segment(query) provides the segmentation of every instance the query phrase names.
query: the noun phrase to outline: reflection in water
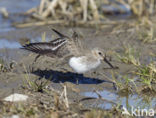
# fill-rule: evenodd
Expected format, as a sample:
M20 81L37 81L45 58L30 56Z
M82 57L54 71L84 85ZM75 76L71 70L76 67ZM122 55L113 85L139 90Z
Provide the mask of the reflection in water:
M11 42L9 41L4 39L0 39L0 49L5 48L9 48L14 49L12 48L16 49L14 48L20 48L21 47L20 43L13 41L15 42Z
M122 97L116 94L117 93L110 92L106 90L102 90L104 91L99 91L99 93L101 96L101 97L105 99L116 103L116 104L124 106L128 110L130 111L132 107L134 108L138 108L139 106L139 109L147 109L154 108L156 105L156 99L154 97L146 96L140 96L136 94L132 95L129 94L129 95L123 97L122 95ZM108 103L104 102L103 103L99 102L101 103L99 104L96 99L95 103L92 104L92 107L94 107L96 103L96 106L104 109L111 109L114 104L107 102ZM87 97L91 97L98 98L98 95L94 92L85 92L81 94Z

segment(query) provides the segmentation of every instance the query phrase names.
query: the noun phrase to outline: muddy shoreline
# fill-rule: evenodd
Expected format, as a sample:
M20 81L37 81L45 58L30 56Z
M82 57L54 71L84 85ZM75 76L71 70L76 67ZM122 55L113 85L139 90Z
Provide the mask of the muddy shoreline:
M76 88L80 89L81 92L86 91L93 91L93 89L99 90L103 90L105 89L109 91L115 91L112 85L113 84L108 82L107 78L103 77L98 73L104 73L109 77L111 78L111 73L109 72L114 71L114 70L108 69L104 69L108 67L107 64L103 63L98 69L85 74L81 77L80 75L80 83L79 85L75 85L75 80L73 79L70 80L70 77L75 75L71 69L67 64L59 66L57 64L56 60L45 57L43 57L33 66L35 72L30 74L30 78L41 78L45 76L47 76L46 78L50 77L49 73L50 74L56 74L56 79L61 79L59 80L55 80L56 82L51 81L54 85L56 83L57 86L59 86L59 81L65 83L69 83L76 87ZM142 43L138 40L136 38L133 31L132 33L126 32L120 33L107 33L109 29L113 32L113 26L110 26L110 28L100 30L91 28L74 28L77 32L83 36L83 41L87 44L89 48L98 47L102 48L105 51L111 51L122 52L122 43L132 45L137 48L138 51L139 49L143 58L141 58L141 62L146 63L148 63L148 56L149 52L155 52L154 45L147 45ZM8 82L6 85L9 83L14 84L10 88L10 92L12 88L18 88L16 84L15 84L17 80L18 86L22 84L18 81L23 79L24 69L21 65L25 65L27 70L30 71L29 68L33 68L31 67L30 67L35 56L36 55L20 49L7 49L5 50L1 49L2 52L8 55L3 55L3 57L7 58L7 56L10 57L10 55L16 54L16 58L13 59L13 57L9 60L13 60L17 63L12 71L12 72L5 73L1 73L1 80L6 81L6 78L8 78ZM60 28L56 26L44 26L40 27L36 27L19 29L12 31L11 31L4 33L0 33L0 38L3 39L10 41L17 42L22 45L26 41L23 39L27 39L35 41L42 40L37 38L40 37L43 32L46 32L47 39L50 40L51 34L53 38L57 36L50 30L49 31L49 27L52 27L57 29L68 35L68 32L69 34L71 28L63 27ZM135 68L131 65L124 64L118 61L115 56L111 55L112 57L112 63L119 66L119 70L115 70L117 72L122 74L134 69ZM129 37L129 33L130 34L132 35L128 38L127 39L127 34ZM2 87L2 91L5 90L5 87ZM11 52L9 51L12 50L11 54L10 54L6 52ZM37 74L42 73L41 76ZM18 77L20 73L21 77ZM7 89L10 86L6 86ZM12 83L12 78L14 82ZM69 93L69 95L71 94L73 93ZM1 96L5 96L3 95L1 94ZM51 63L54 62L55 64ZM89 34L87 35L84 34Z
M156 109L155 89L155 80L150 83L150 87L145 83L138 79L142 75L134 75L134 72L138 72L138 68L156 61L156 47L155 49L156 42L148 43L142 41L148 33L142 34L147 26L142 27L137 24L135 20L125 20L125 23L119 23L107 25L102 27L98 26L94 27L67 27L56 25L35 26L18 29L10 27L10 29L3 31L3 29L0 30L0 80L0 102L3 109L0 109L4 115L10 115L14 114L8 107L10 103L6 103L2 100L7 96L13 93L19 93L29 95L29 100L21 107L28 110L29 114L29 107L33 109L34 114L32 112L27 116L36 114L41 117L45 116L49 113L54 114L63 114L65 117L67 113L72 115L77 114L77 117L84 117L83 115L91 112L91 114L96 116L96 112L100 109L99 114L104 114L104 116L111 115L120 117L120 116L124 117L121 113L122 109L116 106L123 106L128 109L132 106L137 107L137 104L140 104L140 108L151 108ZM63 60L63 63L60 63L62 60L58 59L53 59L45 56L41 57L33 66L32 64L36 54L20 49L21 46L27 43L42 41L42 36L44 32L46 35L46 41L54 40L57 36L50 28L54 28L63 33L71 37L72 30L76 31L79 35L82 41L86 44L87 48L91 49L95 47L101 48L107 55L111 57L111 62L120 68L115 70L109 68L107 64L103 62L98 68L82 75L77 75L69 66L67 61ZM67 97L69 101L69 109L67 109L63 101L59 101L60 96L65 86L67 87ZM132 48L135 55L128 55L132 62L127 62L125 58L119 59L118 55L123 56L126 51L128 52ZM156 25L153 21L153 37L155 37ZM18 108L18 103L12 104L13 109ZM119 85L115 85L113 84L115 80L120 80ZM131 56L135 57L139 60L140 66L136 60L130 57ZM20 114L26 113L21 110ZM141 29L137 30L137 25ZM9 113L5 108L10 110ZM37 110L34 110L35 106ZM18 114L16 111L15 114Z

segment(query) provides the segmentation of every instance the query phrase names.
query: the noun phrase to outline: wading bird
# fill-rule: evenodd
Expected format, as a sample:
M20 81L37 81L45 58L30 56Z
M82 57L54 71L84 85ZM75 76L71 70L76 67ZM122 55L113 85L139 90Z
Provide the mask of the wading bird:
M80 40L78 40L78 36L76 32L73 33L72 37L69 37L61 33L54 29L51 29L60 37L49 42L40 42L27 44L22 47L22 49L24 49L38 54L37 58L36 56L34 63L41 55L45 55L53 58L57 57L59 58L63 58L67 57L69 58L68 61L69 66L77 73L80 74L82 74L89 71L89 70L97 68L101 63L101 61L105 61L111 68L118 68L116 67L115 67L108 61L106 57L100 49L96 48L95 48L91 50L84 49Z

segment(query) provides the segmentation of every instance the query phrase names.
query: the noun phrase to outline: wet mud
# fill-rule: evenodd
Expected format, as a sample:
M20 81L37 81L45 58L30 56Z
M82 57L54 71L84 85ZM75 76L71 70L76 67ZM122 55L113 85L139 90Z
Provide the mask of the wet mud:
M139 58L141 64L148 64L151 60L156 61L156 57L150 54L156 54L155 42L151 44L143 43L138 39L138 35L135 29L127 23L120 24L116 24L107 26L102 28L98 27L85 28L81 27L66 27L55 25L42 26L25 28L20 29L16 29L10 26L5 26L4 30L0 27L0 53L1 65L3 64L6 70L0 72L0 98L2 99L12 93L24 93L29 95L31 99L30 103L35 101L36 103L41 102L50 106L54 106L54 103L50 100L55 96L47 93L53 92L51 90L62 91L63 89L62 84L67 86L67 95L73 109L80 110L80 108L75 108L73 104L82 104L83 108L89 109L94 108L98 108L106 110L110 110L115 105L125 106L128 110L132 106L137 107L138 104L144 108L151 108L155 109L156 101L155 97L151 95L138 94L135 90L135 86L133 89L134 91L130 93L126 92L119 92L115 85L113 80L112 73L118 73L115 78L120 78L120 76L128 74L132 71L136 71L136 67L131 64L126 64L121 62L114 53L122 54L124 51L124 47L129 45L136 48L134 49L139 52L140 56ZM103 62L98 68L82 75L75 73L69 66L67 60L51 58L44 56L40 57L37 62L33 64L36 54L20 49L23 45L32 42L37 42L42 41L41 37L43 33L46 33L46 42L54 39L58 36L49 28L54 28L63 33L71 37L72 30L76 31L80 36L82 41L86 44L87 48L91 49L95 47L101 48L106 53L111 57L111 63L119 67L119 69L111 69L107 64ZM30 86L29 87L28 80L33 82L40 83L43 81L47 83L44 90ZM132 23L135 21L127 21ZM9 20L7 23L10 24Z

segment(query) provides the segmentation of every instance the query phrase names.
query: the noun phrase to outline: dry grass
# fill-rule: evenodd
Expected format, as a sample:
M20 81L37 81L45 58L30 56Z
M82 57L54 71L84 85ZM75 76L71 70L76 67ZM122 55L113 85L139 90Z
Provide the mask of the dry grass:
M101 118L106 117L110 118L113 116L120 117L122 116L121 111L122 110L116 107L115 107L110 110L102 110L94 109L92 110L86 109L81 106L78 105L80 104L75 102L73 103L69 102L67 94L67 86L64 84L59 84L61 85L63 89L60 91L50 88L51 89L47 90L48 94L47 95L42 93L41 97L37 95L41 95L37 93L29 90L27 91L25 91L31 99L27 99L29 100L25 102L15 102L15 103L0 101L0 117L10 117L14 115L18 115L19 117L30 118L37 118L41 117L52 118L95 118L93 117ZM48 101L44 101L44 98L48 97ZM78 108L75 110L73 109Z
M155 7L154 7L156 4L154 0L128 0L129 3L131 7L132 11L136 16L140 17L144 15L146 16L151 15L155 12Z
M105 117L110 118L114 117L118 118L122 118L126 117L121 114L121 110L117 108L113 108L112 110L100 110L94 109L90 111L88 111L80 112L80 113L72 111L72 109L68 111L67 110L62 108L63 109L55 109L54 107L49 109L47 109L44 105L33 103L10 103L2 102L1 100L1 106L0 113L1 111L0 117L10 117L14 115L18 115L19 117L30 118L37 118L41 117L52 118L103 118Z
M63 17L63 15L68 17L69 18L74 18L74 16L81 16L80 14L84 14L82 16L79 20L87 21L88 20L99 20L99 16L102 15L102 14L99 15L100 11L98 11L99 7L101 7L101 4L113 4L113 2L111 2L108 0L102 0L104 1L96 0L98 1L92 0L81 0L77 1L73 0L65 0L67 1L59 0L55 0L51 1L47 0L41 0L39 7L34 10L36 10L35 15L32 15L36 18L39 18L40 20L48 17L51 16L56 17L54 18L59 18L59 12ZM154 0L127 0L129 1L121 0L114 0L126 7L130 7L130 8L134 14L140 17L140 16L152 14L154 13L156 2L155 4Z
M115 8L119 9L119 12L123 13L121 9L116 3L118 3L122 5L135 15L140 20L144 19L143 18L143 17L148 18L156 12L155 8L156 4L154 0L115 0L115 2L114 2L107 0L77 0L79 1L73 0L65 0L67 1L61 0L52 0L54 1L48 0L41 0L40 4L38 7L30 9L30 10L25 13L28 14L38 21L39 22L35 22L35 23L30 20L30 22L22 24L13 24L17 27L26 27L34 25L38 25L55 24L73 25L92 26L92 25L96 26L97 24L100 25L112 24L112 21L108 20L102 10L102 5L113 5L112 9ZM116 13L111 13L114 14Z

